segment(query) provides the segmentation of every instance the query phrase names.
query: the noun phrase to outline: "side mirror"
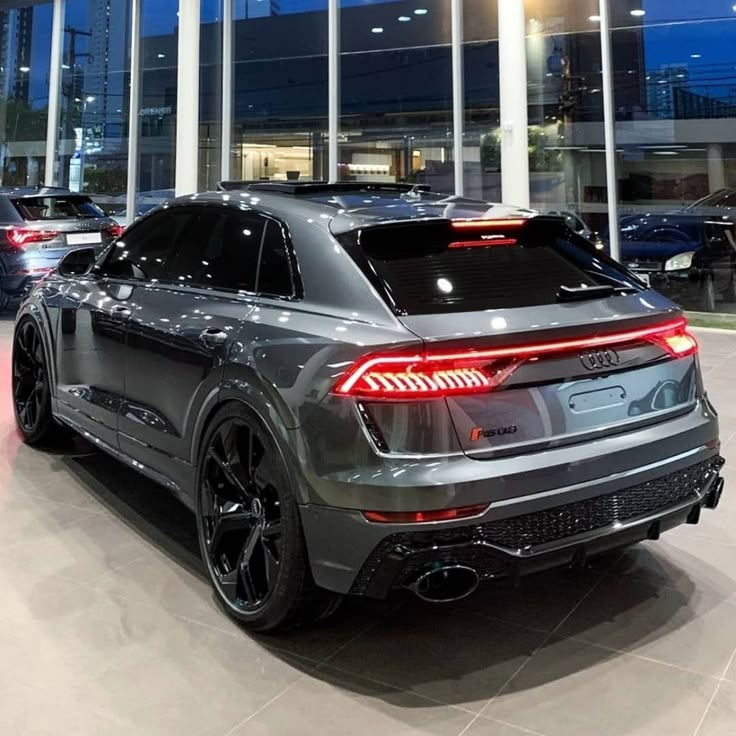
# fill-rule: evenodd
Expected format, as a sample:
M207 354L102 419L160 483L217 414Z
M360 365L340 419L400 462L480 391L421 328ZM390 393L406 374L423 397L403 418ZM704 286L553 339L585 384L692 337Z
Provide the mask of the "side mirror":
M86 275L90 272L96 262L97 256L96 252L94 248L83 248L68 252L61 260L58 267L58 271L62 276L69 277Z

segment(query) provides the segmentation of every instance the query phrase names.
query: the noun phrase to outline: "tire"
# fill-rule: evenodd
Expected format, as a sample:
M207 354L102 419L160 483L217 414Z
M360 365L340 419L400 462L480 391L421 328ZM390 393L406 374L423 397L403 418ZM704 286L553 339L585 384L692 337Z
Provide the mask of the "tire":
M12 387L13 403L17 427L24 441L32 446L59 447L72 434L57 424L53 416L51 406L51 395L47 356L39 326L31 317L24 317L17 324L14 335L12 361Z
M716 312L716 294L714 281L712 275L706 275L701 282L700 309L704 312Z
M11 302L11 298L4 290L3 286L5 278L5 271L2 265L0 263L0 313L5 312L9 307Z
M286 629L320 620L334 611L340 597L316 586L312 577L297 503L283 459L273 435L255 413L238 402L231 402L218 410L205 432L199 454L196 481L196 512L199 543L207 573L219 603L229 615L252 631L264 632Z

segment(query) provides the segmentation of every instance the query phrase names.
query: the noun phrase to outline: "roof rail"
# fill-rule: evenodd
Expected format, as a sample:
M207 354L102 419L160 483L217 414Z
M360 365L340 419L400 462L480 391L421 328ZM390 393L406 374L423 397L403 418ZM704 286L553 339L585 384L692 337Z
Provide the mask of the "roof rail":
M217 185L218 191L259 191L295 195L306 195L340 193L375 191L377 192L412 193L428 192L432 188L428 185L419 185L407 183L373 182L343 182L331 183L323 181L307 181L299 182L277 181L224 181Z

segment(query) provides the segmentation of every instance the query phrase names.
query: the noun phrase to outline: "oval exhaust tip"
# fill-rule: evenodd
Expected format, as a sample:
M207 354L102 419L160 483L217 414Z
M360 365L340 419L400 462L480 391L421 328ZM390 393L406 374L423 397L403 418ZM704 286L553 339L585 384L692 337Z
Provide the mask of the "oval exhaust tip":
M478 587L480 580L479 576L474 569L463 565L447 565L428 570L417 577L408 587L423 601L434 603L448 603L460 600L472 594Z

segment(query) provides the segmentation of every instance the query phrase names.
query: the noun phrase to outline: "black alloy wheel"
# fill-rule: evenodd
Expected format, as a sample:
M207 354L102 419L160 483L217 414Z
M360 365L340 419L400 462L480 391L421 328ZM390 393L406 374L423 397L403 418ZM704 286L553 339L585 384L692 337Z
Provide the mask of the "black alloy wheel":
M197 516L200 545L205 564L219 601L232 616L254 630L264 631L287 627L321 617L336 598L316 588L311 578L297 505L289 487L289 478L274 439L252 412L238 405L228 405L217 413L205 435L199 462Z
M12 375L13 402L18 429L28 444L49 444L62 436L63 432L52 416L49 378L45 351L40 330L35 322L27 317L20 321L16 329L13 346Z
M255 429L242 420L233 419L222 424L211 440L205 456L202 483L202 509L204 539L217 586L234 608L245 612L256 611L268 599L278 579L282 550L282 532L279 496L270 457Z

